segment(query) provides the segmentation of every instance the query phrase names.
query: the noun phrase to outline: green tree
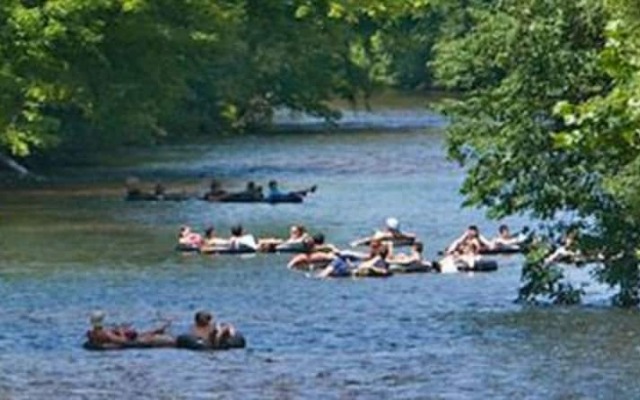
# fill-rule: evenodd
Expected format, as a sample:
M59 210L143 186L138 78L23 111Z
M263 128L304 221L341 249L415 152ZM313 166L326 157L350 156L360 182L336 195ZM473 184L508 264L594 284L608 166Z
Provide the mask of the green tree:
M623 180L636 161L636 153L627 143L622 127L638 129L631 119L620 119L620 113L629 113L615 94L638 69L628 69L627 54L608 67L616 57L610 53L616 34L636 35L634 29L612 30L618 9L619 4L597 0L566 2L558 0L507 0L470 8L473 28L464 34L445 39L437 47L438 54L435 66L438 76L446 86L464 88L467 92L461 100L449 102L444 108L452 121L448 136L450 155L467 168L468 174L462 189L468 205L487 207L491 216L499 218L517 213L530 213L533 217L552 222L558 217L569 215L585 232L580 243L586 254L599 254L603 259L595 274L598 279L619 289L613 301L626 307L638 303L638 268L636 250L639 244L638 221L630 212L632 203ZM562 291L572 292L573 288L563 283L561 272L542 265L540 254L536 251L524 268L521 298L530 300L544 294L558 301L574 297L561 295ZM624 69L626 78L618 76Z

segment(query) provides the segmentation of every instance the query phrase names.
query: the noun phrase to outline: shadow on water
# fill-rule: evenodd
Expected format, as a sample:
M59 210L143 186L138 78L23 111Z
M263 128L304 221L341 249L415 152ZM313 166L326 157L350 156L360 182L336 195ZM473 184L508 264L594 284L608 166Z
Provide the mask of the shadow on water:
M84 170L85 178L45 189L0 193L0 398L169 398L173 399L246 398L430 398L441 399L490 398L633 398L637 392L639 314L600 308L524 308L513 303L520 274L520 257L499 258L500 270L490 274L428 275L401 276L379 280L318 280L286 269L287 255L221 256L182 256L173 252L176 230L184 222L200 229L211 223L223 232L239 221L255 234L284 236L291 222L304 222L312 232L323 231L331 241L344 247L353 238L368 234L390 214L424 239L430 259L471 222L476 223L490 236L498 224L485 219L481 212L461 209L457 189L462 179L461 171L445 160L441 134L433 129L385 132L324 133L226 138L184 153L176 149L138 166L167 176L197 178L202 173L223 177L227 187L241 187L249 178L263 184L276 176L286 187L320 186L303 205L213 204L193 200L181 203L123 203L119 187L97 170ZM170 350L91 353L80 349L89 311L106 308L112 321L131 321L142 328L166 317L174 318L174 334L186 330L194 310L210 307L220 320L233 321L249 338L247 350L211 353ZM517 227L527 222L515 218L507 222ZM168 183L183 184L181 177Z

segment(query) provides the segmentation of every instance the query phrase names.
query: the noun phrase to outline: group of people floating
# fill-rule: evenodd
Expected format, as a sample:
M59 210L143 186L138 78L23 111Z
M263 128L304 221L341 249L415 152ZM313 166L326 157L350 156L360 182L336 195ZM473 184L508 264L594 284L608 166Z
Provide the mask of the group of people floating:
M197 251L203 253L284 252L296 253L286 265L291 269L314 271L317 278L342 277L386 277L398 272L427 272L488 271L497 268L495 261L490 261L495 268L483 269L477 266L483 262L483 256L487 254L513 253L522 251L533 238L527 227L517 234L512 234L507 225L500 225L496 238L488 239L483 236L477 226L471 225L440 254L444 257L438 262L427 261L423 256L424 246L414 233L401 231L398 219L390 217L386 219L384 226L372 235L355 240L349 244L353 247L368 246L368 251L342 250L331 244L326 243L323 233L312 235L301 225L291 225L289 237L281 239L272 237L256 239L253 235L246 233L241 225L232 226L230 237L219 237L213 227L208 227L202 235L187 226L180 227L178 238L178 249L182 251ZM217 322L209 311L198 311L188 332L177 336L171 334L169 330L171 323L167 321L154 329L139 331L126 324L117 324L109 326L105 323L106 315L103 311L96 311L90 315L91 329L86 333L87 338L84 347L90 350L169 347L199 350L213 350L245 347L246 341L233 325ZM561 245L545 258L545 264L575 260L579 255L574 249L577 237L577 229L567 231ZM409 252L396 252L399 246L409 246Z
M90 350L108 350L129 348L166 347L197 349L226 349L236 347L244 347L246 341L233 325L226 323L216 323L212 313L206 311L199 311L195 314L193 323L187 333L175 336L168 332L172 321L166 321L158 327L144 331L139 331L127 324L115 324L107 325L106 320L106 313L102 311L94 311L90 316L91 329L86 332L86 341L84 347Z
M181 227L178 236L178 249L182 251L195 251L206 254L262 252L285 252L296 253L288 263L288 268L293 269L319 271L317 277L372 276L388 276L396 272L455 272L459 270L481 270L483 255L489 253L521 252L523 243L530 238L528 230L516 235L512 235L507 225L500 226L498 235L490 241L481 235L477 226L469 226L467 230L447 247L440 262L431 262L424 258L424 246L414 233L401 231L400 223L395 217L386 218L385 225L370 236L351 241L351 247L368 246L368 251L341 250L334 245L326 243L322 232L311 236L303 225L292 225L288 238L257 238L253 235L245 232L241 225L232 226L230 237L219 237L213 227L207 228L203 235L192 231L188 226ZM397 252L399 246L409 246L409 252ZM496 265L494 261L490 265L494 270Z
M266 194L261 186L252 181L247 182L245 189L240 191L229 191L223 188L220 182L216 180L212 180L207 191L203 195L193 194L191 195L183 191L179 192L169 192L161 182L156 182L151 191L146 191L142 189L140 179L133 177L126 179L125 186L126 191L125 199L131 201L139 201L143 200L150 201L180 201L194 198L212 202L264 202L273 204L276 203L301 203L308 194L313 193L318 189L316 185L304 189L288 191L280 189L279 184L276 180L270 180L267 185L267 189Z

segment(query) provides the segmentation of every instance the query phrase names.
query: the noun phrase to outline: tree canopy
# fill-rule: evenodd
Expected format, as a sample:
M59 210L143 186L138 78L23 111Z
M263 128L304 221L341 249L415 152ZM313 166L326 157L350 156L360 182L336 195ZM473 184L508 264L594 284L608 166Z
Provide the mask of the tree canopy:
M487 207L492 215L499 218L517 213L530 213L533 217L548 221L555 230L567 228L556 222L568 219L582 230L580 245L582 251L598 260L595 277L619 290L613 301L626 306L638 304L639 281L637 251L640 247L638 203L638 104L638 23L631 2L592 0L569 2L558 0L507 0L468 7L473 27L463 34L445 38L438 44L435 65L437 76L449 87L462 87L465 91L464 99L449 102L444 108L453 121L449 129L449 154L467 168L468 173L463 189L468 204ZM560 302L579 300L579 291L562 281L562 270L543 264L544 251L533 252L523 271L522 300L532 300L544 295Z
M67 148L88 150L132 143L150 143L188 136L249 129L269 123L274 109L284 107L331 119L339 115L327 105L335 98L355 99L368 96L380 84L411 88L429 86L431 77L426 66L442 16L425 1L402 2L378 1L363 7L353 1L307 0L278 1L236 0L149 1L143 0L6 0L0 7L0 154L24 158L34 154L48 154Z

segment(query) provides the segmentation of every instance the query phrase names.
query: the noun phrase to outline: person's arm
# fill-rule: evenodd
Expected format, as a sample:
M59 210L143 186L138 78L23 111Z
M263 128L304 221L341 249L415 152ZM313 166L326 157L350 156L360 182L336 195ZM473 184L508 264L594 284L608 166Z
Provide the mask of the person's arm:
M124 335L117 333L114 331L110 329L105 329L103 333L105 337L106 338L107 338L109 342L117 344L125 344L129 342L129 340Z
M376 237L370 237L365 237L357 239L351 242L350 245L352 247L357 247L362 245L366 245L370 243Z
M287 265L287 269L292 269L305 264L309 262L309 256L306 254L298 254L291 259Z
M455 252L462 243L466 240L467 236L466 232L458 238L447 247L445 251L446 254L451 254Z
M492 243L483 236L482 235L478 235L478 242L482 247L486 248L490 248L492 247Z
M357 268L357 270L365 270L367 269L372 270L378 272L384 273L387 271L382 268L376 266L376 263L381 259L379 255L369 260L362 262Z
M393 257L388 259L388 262L392 264L405 265L410 265L421 261L421 258L416 254L412 252L412 253L408 255L406 254L397 254L397 255Z

